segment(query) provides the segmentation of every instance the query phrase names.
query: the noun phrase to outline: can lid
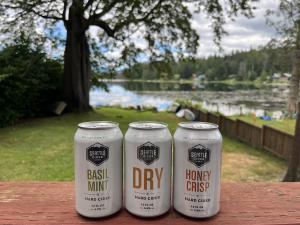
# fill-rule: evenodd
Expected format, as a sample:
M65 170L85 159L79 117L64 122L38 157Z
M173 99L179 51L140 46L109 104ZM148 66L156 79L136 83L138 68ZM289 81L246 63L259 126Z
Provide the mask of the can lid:
M157 129L162 129L167 128L168 124L162 122L150 121L140 121L138 122L133 122L129 124L130 129L131 128L138 129L148 130Z
M187 129L200 130L209 130L218 129L218 125L216 124L205 122L182 122L178 124L179 127Z
M82 129L99 130L104 129L108 129L118 127L119 125L118 123L110 121L91 121L87 122L83 122L78 124L78 127Z

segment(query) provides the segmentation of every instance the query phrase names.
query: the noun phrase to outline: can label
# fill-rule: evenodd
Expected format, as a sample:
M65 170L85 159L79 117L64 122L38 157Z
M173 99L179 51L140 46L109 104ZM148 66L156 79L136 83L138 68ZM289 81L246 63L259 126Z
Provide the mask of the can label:
M87 210L91 212L106 213L108 209L106 205L111 198L111 194L109 190L110 176L110 172L109 167L106 166L106 163L109 158L109 147L103 144L97 142L89 146L85 147L85 151L77 151L78 158L82 158L78 154L83 155L82 159L85 158L85 162L86 163L82 162L78 165L81 169L77 173L79 179L77 179L77 186L79 189L81 194L77 196L78 201L80 202L81 206L85 205Z
M210 150L204 146L200 144L197 145L193 147L188 150L188 161L189 161L196 166L200 168L200 167L209 162L210 158Z
M87 160L91 162L97 166L101 165L101 164L109 158L109 147L106 146L99 143L96 143L90 146L86 149Z
M167 211L170 205L170 184L171 170L170 166L171 158L171 143L157 145L150 142L146 142L140 145L126 143L126 158L128 158L126 169L126 208L132 213L143 216L152 216L161 214Z
M98 217L108 215L118 210L122 203L122 154L121 149L122 145L121 140L114 143L104 143L94 142L93 144L89 143L77 143L75 156L76 162L76 175L75 179L76 185L76 202L77 208L81 214L91 217Z
M205 146L201 144L195 144L191 147L186 150L187 159L183 173L184 183L183 191L184 195L185 209L189 211L193 214L198 214L204 216L209 216L211 209L215 203L215 198L217 198L216 190L218 189L218 176L219 172L217 168L215 168L217 160L216 161L217 155L212 155L209 146ZM212 164L211 159L215 162Z
M159 147L155 145L150 142L146 142L137 148L137 158L142 161L147 165L149 165L153 163L154 161L159 159Z
M205 170L198 169L192 170L194 169L186 169L185 171L186 191L193 192L206 192L210 186L211 172L211 170L203 169ZM199 144L189 149L188 150L188 161L194 165L198 168L200 168L205 164L209 162L210 158L210 150L206 147L200 144Z
M149 190L160 189L161 184L161 180L163 173L163 167L147 168L143 168L136 167L134 166L132 171L133 175L133 188L136 189L145 190ZM155 145L150 142L147 142L137 147L137 158L142 161L148 166L154 162L154 161L159 159L159 147ZM143 199L143 197L139 197L138 195L134 196L139 199ZM152 199L159 199L160 197L159 195Z
M94 170L90 169L87 170L87 188L89 192L102 191L106 191L108 187L108 183L109 179L108 174L108 169L106 168L104 169L98 169ZM99 143L95 143L87 148L86 150L87 160L97 166L101 165L102 163L108 159L109 153L109 147L106 146ZM109 198L108 196L105 198Z
M184 142L175 141L175 151L174 174L174 208L186 215L194 217L208 217L215 214L219 210L220 172L221 148L220 144L215 144L191 143L187 144Z

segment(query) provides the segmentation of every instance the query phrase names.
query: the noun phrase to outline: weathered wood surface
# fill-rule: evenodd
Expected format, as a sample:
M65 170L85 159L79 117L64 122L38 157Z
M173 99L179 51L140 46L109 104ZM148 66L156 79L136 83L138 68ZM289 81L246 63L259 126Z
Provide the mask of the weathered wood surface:
M118 213L108 218L94 220L81 217L75 212L74 205L74 187L72 182L2 182L0 185L0 224L91 224L112 225L117 224L124 225L151 224L162 225L209 224L257 224L300 224L300 183L226 183L222 185L221 200L221 212L216 216L212 218L203 220L190 219L179 214L172 210L165 215L158 218L150 219L144 219L132 216L124 209Z

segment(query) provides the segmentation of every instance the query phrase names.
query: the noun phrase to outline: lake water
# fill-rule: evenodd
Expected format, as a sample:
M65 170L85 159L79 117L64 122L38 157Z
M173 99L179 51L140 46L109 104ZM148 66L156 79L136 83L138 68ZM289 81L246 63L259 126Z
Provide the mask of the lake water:
M137 106L147 106L156 107L159 111L166 110L177 99L188 99L193 101L202 103L202 107L214 112L219 112L227 116L251 113L262 114L266 111L271 112L285 110L287 98L287 86L262 86L258 87L254 85L232 85L216 83L198 83L189 84L157 82L144 82L120 81L118 82L106 82L109 91L107 92L103 89L99 87L92 87L90 93L90 104L93 106L120 106L124 107Z

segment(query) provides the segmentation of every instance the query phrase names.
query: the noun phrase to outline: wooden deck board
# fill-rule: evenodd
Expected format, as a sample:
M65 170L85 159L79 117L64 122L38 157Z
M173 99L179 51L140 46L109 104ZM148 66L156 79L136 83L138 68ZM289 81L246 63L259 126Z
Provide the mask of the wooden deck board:
M111 217L99 219L87 219L80 216L75 212L74 195L74 184L71 182L0 182L0 224L91 224L112 225L116 224L123 225L133 225L150 224L163 225L209 224L300 224L300 183L226 183L222 185L221 200L221 212L215 217L208 219L190 219L179 214L172 210L166 214L158 218L148 219L139 218L131 215L124 209Z

